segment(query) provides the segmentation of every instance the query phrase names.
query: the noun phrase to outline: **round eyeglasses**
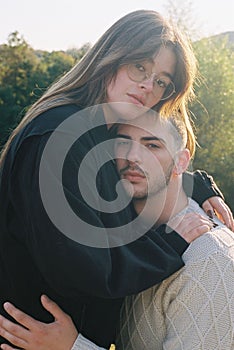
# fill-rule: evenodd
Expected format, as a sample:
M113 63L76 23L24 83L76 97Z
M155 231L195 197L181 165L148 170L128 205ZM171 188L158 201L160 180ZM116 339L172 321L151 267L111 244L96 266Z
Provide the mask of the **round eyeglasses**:
M145 68L142 64L138 63L133 63L135 64L128 64L127 68L127 72L129 77L132 81L138 82L142 82L146 80L150 80L153 75L153 92L154 96L159 98L161 100L165 100L169 98L176 92L174 83L171 80L167 75L163 74L156 76L155 72L151 74L147 73Z

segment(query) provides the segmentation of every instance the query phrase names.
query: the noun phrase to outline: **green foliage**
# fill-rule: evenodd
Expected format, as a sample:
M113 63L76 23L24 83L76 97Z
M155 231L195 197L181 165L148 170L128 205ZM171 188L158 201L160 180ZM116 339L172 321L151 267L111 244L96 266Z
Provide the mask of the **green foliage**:
M34 51L17 31L9 35L8 39L8 43L0 46L0 147L4 144L11 131L19 122L28 107L37 100L50 85L73 66L78 59L80 59L88 48L88 44L84 45L81 49L73 49L72 54L61 51L52 52L42 51Z
M72 57L77 61L79 61L84 55L91 47L92 46L88 43L84 44L78 51L76 48L72 48L67 50L66 53Z
M194 103L190 108L196 117L195 121L198 141L201 147L197 149L196 156L193 165L194 169L205 169L208 173L213 175L216 181L221 188L229 205L234 209L233 199L234 195L233 183L234 173L234 69L234 54L233 47L228 44L227 40L217 37L198 41L194 45L202 78L196 92L199 102ZM52 52L33 50L18 33L9 34L8 43L0 46L0 146L4 144L10 132L18 123L29 106L56 80L73 66L75 62L81 59L85 52L89 49L90 45L86 43L81 49L71 49L65 52L61 51ZM181 18L180 14L174 12L174 16ZM189 15L189 6L187 12Z
M10 128L14 128L18 121L18 117L25 106L30 103L31 99L30 93L32 93L35 70L38 65L38 61L34 54L32 49L28 45L23 38L19 36L18 32L14 32L9 37L7 45L0 46L0 133L1 141L5 141Z
M234 188L233 184L234 174L234 32L228 32L205 39L197 41L194 44L196 55L198 59L200 72L202 77L199 86L196 87L197 102L192 105L190 109L195 117L194 121L197 129L197 139L201 147L197 149L195 158L193 165L193 169L203 169L212 175L224 194L226 201L234 212ZM200 30L203 24L199 23L199 19L196 15L196 3L189 0L165 0L165 7L170 19L184 32L194 41L201 37Z
M228 44L226 39L214 37L215 38L204 39L194 44L194 47L198 58L200 71L202 77L201 82L197 88L198 101L190 108L196 117L195 122L197 129L197 134L198 142L201 147L197 149L196 157L193 164L195 168L206 169L209 173L213 175L217 183L221 188L229 205L234 209L234 190L233 186L234 172L234 74L234 52Z

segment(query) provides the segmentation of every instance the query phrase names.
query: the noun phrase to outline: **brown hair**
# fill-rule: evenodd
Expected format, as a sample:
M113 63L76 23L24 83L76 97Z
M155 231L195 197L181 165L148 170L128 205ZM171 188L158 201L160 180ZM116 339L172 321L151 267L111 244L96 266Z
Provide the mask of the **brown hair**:
M179 30L170 24L157 12L148 10L139 10L130 13L121 18L106 31L97 42L77 64L66 74L58 81L53 84L45 93L28 111L18 126L13 132L8 141L2 155L2 160L11 142L14 137L24 125L41 113L51 108L62 105L71 104L75 104L79 105L83 108L107 102L107 87L109 82L115 77L120 66L137 60L152 58L159 49L163 45L172 49L176 56L177 63L173 81L175 85L176 93L167 100L161 101L153 108L165 116L169 116L175 111L180 111L180 114L186 125L188 136L188 147L193 155L195 148L195 138L189 117L187 107L188 101L194 97L193 90L193 85L196 73L196 60L188 40L179 31Z

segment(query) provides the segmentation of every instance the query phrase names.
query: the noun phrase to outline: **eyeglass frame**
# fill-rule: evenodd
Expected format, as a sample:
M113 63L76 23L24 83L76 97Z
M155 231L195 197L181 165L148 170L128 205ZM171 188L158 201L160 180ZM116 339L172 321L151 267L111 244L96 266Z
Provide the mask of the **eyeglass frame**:
M150 74L146 72L144 72L144 78L140 80L133 79L131 75L131 73L129 73L129 67L130 67L137 63L137 62L135 63L130 63L126 65L127 69L127 73L130 80L140 83L151 79L152 75L156 75L156 78L159 77L161 76L159 74L157 77L156 73L153 72ZM176 93L175 85L173 81L168 77L170 80L170 84L172 84L172 91L170 95L164 98L161 98L160 101L166 100L170 98L172 95ZM155 80L157 83L157 79L154 78L153 82L153 86L155 86ZM167 87L165 90L166 91Z

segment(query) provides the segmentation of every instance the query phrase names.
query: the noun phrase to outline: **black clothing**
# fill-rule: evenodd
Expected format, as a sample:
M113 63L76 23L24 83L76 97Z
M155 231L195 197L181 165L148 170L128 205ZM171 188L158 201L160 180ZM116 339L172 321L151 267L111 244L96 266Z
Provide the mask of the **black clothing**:
M82 232L83 226L77 227L77 233L81 238L81 242L71 239L63 233L70 229L73 224L66 216L59 205L59 197L54 198L54 214L58 224L64 227L64 232L60 231L47 213L41 196L40 177L42 155L49 139L56 128L70 116L80 110L75 104L51 109L32 120L15 138L6 157L1 173L0 194L0 278L1 282L0 293L1 305L7 300L39 320L46 322L52 321L51 315L40 305L40 295L45 293L60 305L72 318L80 332L100 346L107 347L114 341L116 325L123 297L143 290L161 281L183 266L183 262L180 256L188 245L175 231L170 236L165 234L163 225L157 232L150 231L135 241L119 247L110 248L92 247L82 244L82 240L89 236L89 232ZM105 213L90 186L94 171L92 163L101 170L97 173L96 185L103 198L107 201L113 201L116 197L115 186L119 179L114 165L111 160L99 168L102 161L100 151L91 155L92 161L81 177L89 197L96 203L97 208L93 209L83 198L78 185L77 175L81 162L89 151L109 137L103 115L103 124L91 130L93 119L82 116L77 122L79 127L84 126L86 132L72 146L66 155L62 172L62 178L64 195L72 210L86 222L97 228L111 228L120 227L131 222L133 213L131 205L112 213ZM55 170L66 147L67 140L71 143L76 133L66 135L66 128L57 132L60 142L56 142L52 158L44 159L44 170L49 181L42 184L49 194L52 186L60 182ZM109 242L108 231L102 237L104 243ZM216 194L212 187L212 183L208 184L212 189L207 189L211 196ZM7 316L1 306L0 312ZM196 177L202 176L197 172Z

